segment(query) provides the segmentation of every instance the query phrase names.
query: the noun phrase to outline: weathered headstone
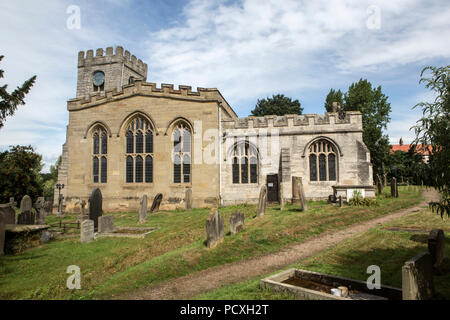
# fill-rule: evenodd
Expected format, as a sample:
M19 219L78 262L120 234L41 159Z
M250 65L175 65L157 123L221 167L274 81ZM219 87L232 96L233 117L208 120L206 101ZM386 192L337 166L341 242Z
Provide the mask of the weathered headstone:
M0 214L2 214L4 219L4 223L7 224L15 224L16 222L15 215L15 211L13 207L12 208L11 203L7 203L9 204L0 204Z
M298 196L300 199L302 211L307 211L307 203L306 199L302 182L302 178L300 177L297 181L298 186L297 188L298 192Z
M161 193L158 193L155 197L152 204L150 211L150 213L157 212L159 211L160 206L163 196Z
M44 209L45 198L43 197L38 197L37 201L35 202L36 216L36 223L40 225L45 224L45 217L46 215Z
M263 216L265 213L266 208L267 204L267 189L266 185L263 185L260 190L259 201L258 206L257 217Z
M192 190L191 188L187 188L185 192L185 200L186 210L188 210L192 209Z
M147 219L147 210L148 204L147 195L143 195L143 196L140 202L139 215L139 223L144 223Z
M102 204L102 194L99 188L96 188L92 193L89 199L89 219L93 221L94 221L94 229L98 231L98 218L103 215Z
M428 239L428 250L431 255L433 268L435 273L440 274L441 270L442 263L445 258L445 236L443 230L439 229L433 229L430 233Z
M9 203L14 210L17 206L17 202L14 201L14 197L10 197Z
M98 219L98 232L100 233L104 233L113 232L114 230L114 216L112 215L108 215L104 216L100 216Z
M292 205L299 205L301 204L301 200L299 196L298 195L298 182L300 181L300 177L292 176Z
M0 256L4 254L5 236L5 219L4 215L0 212Z
M238 211L233 213L232 214L230 218L230 232L231 234L235 234L243 230L244 226L244 218L245 220L244 214Z
M94 238L94 221L92 220L84 220L81 224L80 237L81 235L81 242L83 243L92 241Z
M26 211L18 214L17 224L22 225L34 225L36 222L36 215L34 212L30 211Z
M20 205L20 211L21 213L29 211L32 211L32 202L31 198L27 195L25 195L22 199Z
M283 182L281 182L279 183L280 199L280 210L283 211L285 207L285 202L286 204L285 200L283 186Z
M397 182L395 177L394 176L391 180L390 189L391 187L391 197L398 197L397 193L396 189L397 191Z
M377 179L376 183L378 194L381 195L383 190L383 185L381 179L381 178L377 173Z
M423 252L416 256L410 260L406 261L402 269L402 292L403 300L424 300L431 299L434 293L433 273L432 266L432 258L429 252Z
M340 195L338 201L339 207L342 207L343 206L343 202L342 195Z
M212 248L222 241L224 237L224 221L217 208L213 208L206 222L207 245L208 248Z

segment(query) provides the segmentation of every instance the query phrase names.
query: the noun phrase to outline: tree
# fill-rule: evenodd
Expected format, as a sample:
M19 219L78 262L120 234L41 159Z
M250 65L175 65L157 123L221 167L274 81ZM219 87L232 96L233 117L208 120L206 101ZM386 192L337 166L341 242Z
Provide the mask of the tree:
M340 89L337 91L333 90L335 89L330 89L330 91L327 96L326 99L324 106L327 112L332 112L333 110L333 102L338 102L342 107L343 103L343 94Z
M388 103L388 97L382 93L381 86L373 89L371 83L365 79L360 79L359 82L352 84L344 96L344 111L359 111L362 113L363 131L363 140L370 151L374 175L378 174L382 174L382 164L387 162L390 148L388 136L383 134L383 129L386 129L390 119L389 115L391 111L390 103Z
M0 153L0 202L8 202L10 197L14 197L17 199L21 199L26 193L33 199L35 199L42 194L42 179L40 172L43 166L41 162L42 160L42 156L34 152L34 149L30 146L10 146L9 150Z
M301 108L301 104L298 100L294 100L281 94L277 94L272 96L272 98L269 97L257 100L257 103L255 107L251 112L253 117L254 116L276 115L281 116L287 114L302 114L303 108Z
M50 173L46 173L42 174L43 182L43 188L44 196L47 197L53 197L54 188L58 178L58 169L60 164L62 160L62 156L59 156L55 164L50 166Z
M12 116L16 110L19 105L24 105L25 103L24 99L26 94L28 93L36 80L36 76L34 76L24 82L21 87L17 87L10 95L7 91L7 85L0 86L0 130L3 126L7 116ZM0 70L0 79L4 77L4 70ZM4 57L5 56L0 56L0 62Z
M434 92L436 96L433 102L422 102L417 104L412 108L421 107L423 115L413 127L415 129L416 137L414 144L421 145L430 152L430 159L425 176L424 184L435 188L441 193L441 200L438 202L431 202L430 205L434 212L439 213L443 218L444 214L450 215L450 114L450 65L443 67L437 67L429 66L424 68L421 73L421 78L419 83L424 83L426 88ZM424 74L430 73L429 78Z
M422 155L418 154L413 146L411 146L408 152L400 151L398 150L394 152L389 154L388 158L387 165L392 169L389 175L391 177L396 177L397 181L402 178L406 181L407 180L412 184L420 184L423 178L422 174L424 170L426 165L422 159Z

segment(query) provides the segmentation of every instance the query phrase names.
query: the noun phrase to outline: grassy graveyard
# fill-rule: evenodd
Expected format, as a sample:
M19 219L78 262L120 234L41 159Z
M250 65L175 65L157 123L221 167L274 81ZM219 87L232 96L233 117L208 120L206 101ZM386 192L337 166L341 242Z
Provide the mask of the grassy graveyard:
M427 250L428 232L413 232L403 231L407 229L425 230L438 229L443 229L446 234L446 260L443 264L450 265L450 241L448 237L450 230L450 221L441 219L438 215L427 209L411 213L406 216L379 227L371 229L364 233L350 239L301 262L284 269L297 268L356 279L366 281L369 276L366 272L367 267L371 265L378 265L381 269L381 283L401 288L402 282L401 269L405 261L420 253ZM283 295L259 289L259 280L271 274L234 285L225 286L215 291L198 296L197 299L294 299L294 297L286 294ZM441 276L435 276L436 299L450 299L450 271L447 266L446 274Z
M377 200L378 205L370 207L357 207L345 206L341 208L328 204L324 201L308 202L308 212L301 212L298 207L287 205L285 211L280 211L278 206L269 206L264 217L254 219L257 209L255 205L241 205L222 208L220 210L225 222L225 231L228 232L230 215L238 210L245 214L245 230L233 236L226 235L223 243L214 249L207 249L205 245L205 223L210 210L203 209L164 211L149 215L146 223L138 224L138 212L124 213L113 213L116 226L139 227L157 227L158 229L143 239L117 238L101 238L89 243L81 244L78 230L70 230L67 234L39 247L28 250L22 254L0 257L0 299L93 299L106 298L141 287L150 286L197 271L220 265L274 252L290 244L305 241L317 235L341 229L360 222L366 221L397 210L415 205L421 201L420 187L399 187L400 198L391 198L387 196L388 188ZM68 290L65 285L69 275L66 271L69 265L78 265L81 270L81 290ZM54 223L60 221L54 216L49 216L46 223ZM253 298L250 292L247 297L236 294L227 298ZM332 252L322 258L328 262L335 257ZM66 216L63 221L75 221L77 216ZM329 271L324 264L317 271ZM278 297L268 293L263 297L274 298ZM355 270L357 264L352 262L351 270ZM311 267L319 264L310 261ZM372 231L376 234L386 231ZM286 298L282 294L277 298ZM394 245L388 241L386 245Z

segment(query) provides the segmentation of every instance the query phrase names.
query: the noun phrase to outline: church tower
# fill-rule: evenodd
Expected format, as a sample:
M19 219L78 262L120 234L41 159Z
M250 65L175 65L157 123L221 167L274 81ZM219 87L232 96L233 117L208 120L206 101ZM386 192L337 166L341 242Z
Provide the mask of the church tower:
M131 57L129 51L123 52L123 47L118 46L114 54L113 47L106 48L106 54L102 48L96 50L96 56L92 50L88 50L85 55L84 51L78 52L78 68L77 89L76 98L80 98L99 93L103 96L107 90L116 88L119 92L123 86L130 84L135 80L141 80L146 81L147 77L147 65L133 55Z

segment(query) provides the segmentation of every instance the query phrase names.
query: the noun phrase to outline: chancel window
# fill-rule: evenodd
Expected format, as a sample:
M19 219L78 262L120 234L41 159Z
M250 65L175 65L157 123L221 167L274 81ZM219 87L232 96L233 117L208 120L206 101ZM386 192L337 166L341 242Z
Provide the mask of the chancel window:
M337 163L336 150L333 144L325 139L314 142L309 148L309 159L310 181L336 181L337 175Z
M185 122L181 121L175 125L174 130L172 135L173 141L173 183L191 183L191 156L192 142L191 140L192 136L190 128Z
M92 181L95 183L107 183L107 149L108 137L106 132L103 128L99 126L93 132L93 138L92 161Z
M242 142L240 143L235 143L233 148L232 161L232 182L235 184L258 183L258 156L257 149L253 146L246 142Z
M126 133L126 147L125 145L126 153L126 183L153 183L153 128L150 122L146 119L142 117L135 117L128 126Z

